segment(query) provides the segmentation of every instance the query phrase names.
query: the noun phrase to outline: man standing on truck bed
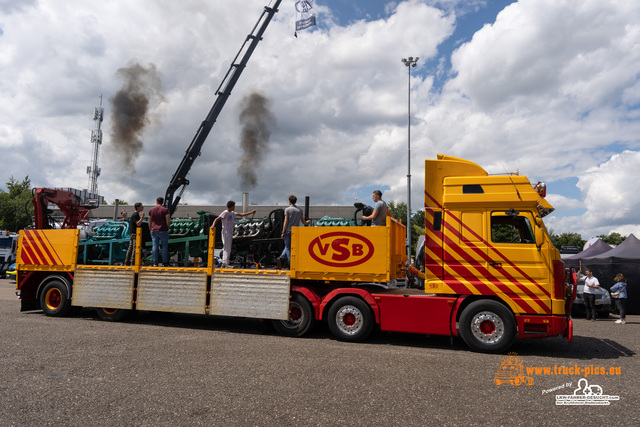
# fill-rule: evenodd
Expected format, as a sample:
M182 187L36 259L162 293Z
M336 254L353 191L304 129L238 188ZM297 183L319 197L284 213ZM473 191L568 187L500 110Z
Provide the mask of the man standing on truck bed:
M301 209L296 206L297 198L294 194L289 197L289 204L290 206L285 209L285 216L282 233L281 237L284 239L285 247L280 257L276 260L278 269L283 267L289 268L291 255L291 228L294 226L299 226L300 222L306 225L309 225L310 221L303 217L303 213Z
M128 249L126 254L125 261L125 265L130 265L131 258L135 255L136 231L141 225L143 221L144 216L143 207L141 202L137 202L134 206L134 212L131 216L129 220L129 226L130 240Z
M363 220L372 220L372 226L386 226L386 218L388 214L387 204L381 198L383 193L379 190L375 190L372 195L372 199L374 202L373 212L371 215L362 217Z
M149 224L151 233L152 241L153 265L158 267L158 243L161 242L162 246L162 265L168 265L168 248L170 217L170 213L169 209L163 206L164 198L159 196L156 200L156 206L149 210Z
M239 213L235 212L235 202L231 200L227 202L227 210L222 212L213 222L210 228L214 229L220 220L222 223L222 229L221 234L223 245L223 251L222 268L226 268L230 266L230 257L233 239L234 223L236 216L242 217L255 214L257 210L249 211L251 212Z

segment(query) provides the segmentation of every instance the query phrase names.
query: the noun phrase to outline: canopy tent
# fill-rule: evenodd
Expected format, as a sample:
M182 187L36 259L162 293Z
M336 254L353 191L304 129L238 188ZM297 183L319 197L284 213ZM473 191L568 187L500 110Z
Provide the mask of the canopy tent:
M640 262L640 241L632 233L624 242L612 249L598 255L591 256L587 259L590 261L595 260L610 262Z
M579 253L563 259L567 265L574 266L573 260L581 260L586 257L590 257L594 256L599 255L612 249L610 246L601 239L599 239L586 249ZM575 262L576 266L579 264Z
M581 263L583 273L586 268L592 268L595 277L599 280L601 286L609 290L615 283L613 279L619 272L625 276L627 283L627 291L628 295L627 304L627 310L628 314L640 314L640 241L632 233L623 243L612 249L598 253L596 248L590 255L582 256L596 246L600 241L597 242L586 250L572 257L564 259L566 265L570 267L579 268Z

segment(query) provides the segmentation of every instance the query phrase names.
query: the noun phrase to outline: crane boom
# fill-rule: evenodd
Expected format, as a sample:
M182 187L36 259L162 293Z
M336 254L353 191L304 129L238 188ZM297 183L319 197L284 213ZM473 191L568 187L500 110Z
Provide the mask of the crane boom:
M165 193L164 206L168 208L172 214L176 211L178 204L185 189L189 182L186 178L195 160L201 153L201 149L210 132L240 76L273 17L277 11L282 0L276 0L275 5L271 7L266 6L251 32L246 38L215 93L217 97L209 113L198 129L188 148ZM182 186L179 196L174 198L175 191Z

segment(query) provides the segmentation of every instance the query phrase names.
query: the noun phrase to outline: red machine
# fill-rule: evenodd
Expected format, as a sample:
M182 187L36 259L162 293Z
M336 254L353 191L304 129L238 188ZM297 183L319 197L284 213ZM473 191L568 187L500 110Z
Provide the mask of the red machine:
M63 190L44 188L33 188L33 194L32 203L34 207L34 229L50 229L55 228L56 222L51 216L52 212L48 207L50 203L54 203L65 216L60 228L64 229L74 229L85 221L87 216L91 209L98 205L94 205L82 204L79 197L71 192Z

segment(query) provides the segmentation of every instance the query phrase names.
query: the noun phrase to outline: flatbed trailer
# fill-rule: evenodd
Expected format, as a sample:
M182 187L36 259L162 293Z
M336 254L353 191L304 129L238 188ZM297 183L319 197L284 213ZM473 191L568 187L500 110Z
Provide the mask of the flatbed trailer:
M155 267L143 265L140 258L142 239L138 235L135 264L131 266L81 264L79 230L25 230L21 232L17 265L17 287L23 310L41 309L49 316L67 316L73 306L96 307L99 316L106 320L122 320L133 311L141 310L270 319L277 331L288 336L303 336L318 322L325 321L336 338L347 341L362 341L375 329L433 335L460 336L474 351L503 352L517 339L540 338L562 335L572 341L570 309L576 290L575 274L565 268L544 227L541 216L553 209L523 176L489 176L482 168L466 160L440 156L426 162L425 203L426 216L424 257L417 260L424 272L408 265L405 250L405 226L389 217L384 227L354 226L298 227L292 228L292 254L290 270L266 269L214 269L215 231L208 238L208 258L202 267ZM422 284L419 289L411 287L407 274L419 275Z

